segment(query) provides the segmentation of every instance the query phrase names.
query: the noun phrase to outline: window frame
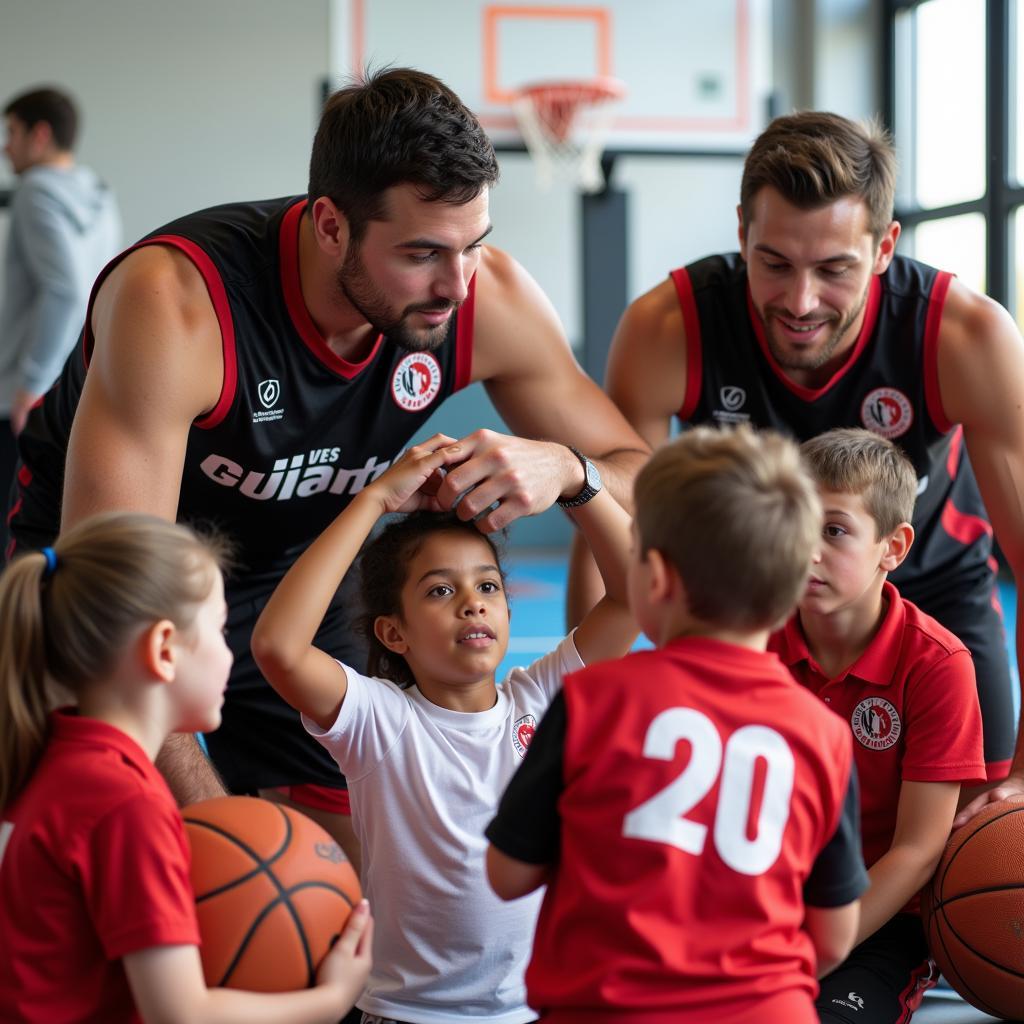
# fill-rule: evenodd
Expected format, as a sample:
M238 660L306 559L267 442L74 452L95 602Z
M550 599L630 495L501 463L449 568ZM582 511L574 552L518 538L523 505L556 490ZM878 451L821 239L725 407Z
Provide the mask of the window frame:
M1012 68L1016 59L1013 0L986 0L985 61L985 119L987 160L985 170L985 190L979 199L929 208L904 202L898 192L895 219L907 227L969 213L981 213L986 225L986 293L1016 314L1019 321L1024 319L1024 310L1013 310L1015 298L1012 272L1024 275L1024 267L1013 267L1014 222L1018 209L1024 205L1024 184L1011 179L1015 142L1013 115L1017 96L1009 91L1016 86ZM909 149L913 148L916 107L916 34L912 36L909 73L911 85L908 99L897 113L897 17L919 7L928 0L886 0L883 67L884 121L895 134L899 127L909 128ZM909 152L903 167L913 176L914 153ZM1016 18L1024 18L1024 0L1017 0ZM1024 179L1024 166L1015 170ZM897 140L898 146L903 140L902 133ZM1017 75L1024 74L1018 66Z

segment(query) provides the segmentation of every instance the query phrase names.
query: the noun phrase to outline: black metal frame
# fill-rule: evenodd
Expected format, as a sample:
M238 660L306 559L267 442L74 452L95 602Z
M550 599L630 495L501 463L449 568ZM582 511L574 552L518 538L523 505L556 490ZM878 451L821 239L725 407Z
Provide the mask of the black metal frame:
M1014 53L1011 32L1011 0L986 0L986 144L988 155L985 192L979 199L935 208L897 208L896 217L904 226L913 227L922 223L970 213L982 213L986 222L986 274L988 294L1006 307L1012 302L1011 272L1024 273L1024 267L1013 268L1010 250L1012 239L1011 218L1024 203L1024 186L1011 181L1012 126L1010 122L1012 75L1011 61L1022 56ZM918 7L925 0L888 0L884 50L885 119L890 128L896 128L896 20L899 13ZM1024 17L1024 0L1019 0L1018 17Z

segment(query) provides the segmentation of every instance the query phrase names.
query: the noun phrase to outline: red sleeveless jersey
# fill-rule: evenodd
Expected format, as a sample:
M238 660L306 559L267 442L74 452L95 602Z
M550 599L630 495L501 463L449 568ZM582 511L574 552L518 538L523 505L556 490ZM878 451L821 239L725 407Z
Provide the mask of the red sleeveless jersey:
M790 1020L815 1020L811 1001L817 990L812 943L803 928L803 886L819 853L837 829L848 785L852 758L851 739L843 722L795 682L776 656L706 639L689 638L574 673L565 682L564 788L558 806L561 823L561 857L541 910L527 982L530 1005L558 1020L610 1020L719 1022L741 1019L780 998L791 1009Z

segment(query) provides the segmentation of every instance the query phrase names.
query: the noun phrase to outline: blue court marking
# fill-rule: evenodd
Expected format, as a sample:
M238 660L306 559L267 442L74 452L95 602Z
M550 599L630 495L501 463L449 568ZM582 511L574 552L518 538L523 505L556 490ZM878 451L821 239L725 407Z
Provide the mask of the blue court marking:
M505 560L508 573L508 590L512 610L510 642L507 653L495 674L500 682L514 667L527 665L553 650L565 635L565 604L568 575L568 558L563 553L543 554L512 551ZM651 647L646 638L641 637L633 649Z
M512 551L508 557L508 589L512 606L511 637L508 651L496 674L498 680L503 679L513 667L527 665L555 648L564 635L564 609L568 572L567 557L559 553L545 554ZM1011 673L1014 680L1013 693L1016 719L1019 715L1020 693L1014 648L1014 640L1017 609L1017 591L1011 582L1000 580L999 592L1006 625L1007 648ZM651 646L642 637L636 647Z

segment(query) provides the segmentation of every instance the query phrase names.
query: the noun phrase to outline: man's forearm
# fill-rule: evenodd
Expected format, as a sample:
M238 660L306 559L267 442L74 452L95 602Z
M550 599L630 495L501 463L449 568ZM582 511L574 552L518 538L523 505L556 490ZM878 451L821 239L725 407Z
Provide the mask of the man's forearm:
M627 511L632 513L633 503L633 483L638 472L650 457L650 452L639 449L618 449L600 456L587 454L598 468L604 485L620 505Z
M168 737L156 758L156 766L164 777L177 803L181 806L225 795L226 790L212 763L203 751L194 735L178 733Z

